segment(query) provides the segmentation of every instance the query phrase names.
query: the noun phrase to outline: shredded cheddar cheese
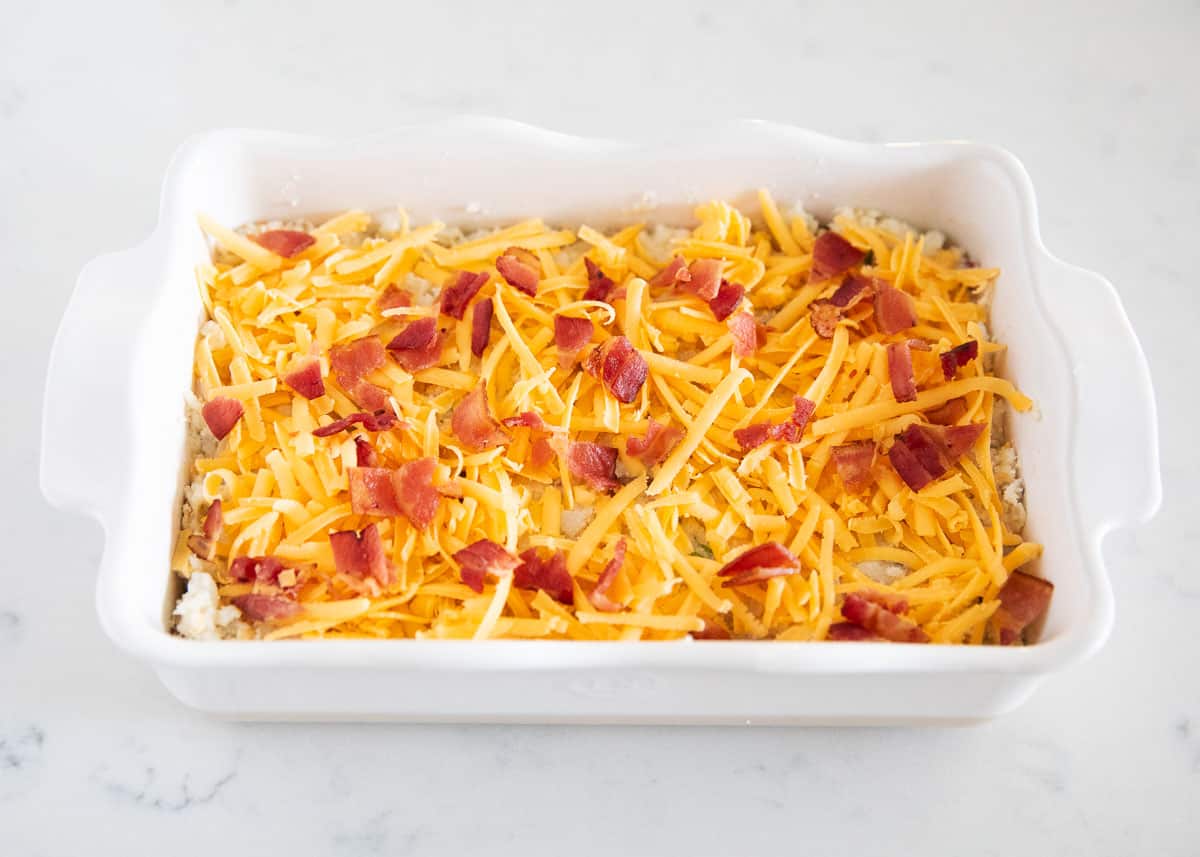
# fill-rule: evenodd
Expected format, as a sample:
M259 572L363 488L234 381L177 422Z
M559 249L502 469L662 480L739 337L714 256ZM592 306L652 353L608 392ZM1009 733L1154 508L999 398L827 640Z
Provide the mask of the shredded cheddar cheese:
M918 318L911 330L890 337L863 323L867 308L850 309L829 339L817 334L809 311L838 288L839 278L810 284L815 233L803 213L789 213L762 190L757 222L723 201L699 205L692 230L676 232L666 258L720 260L722 279L745 288L741 306L767 325L752 356L738 358L731 329L695 293L647 284L664 266L663 251L640 224L609 233L590 224L562 230L532 219L466 238L441 223L383 229L355 210L306 228L313 242L287 258L255 242L256 228L234 231L202 215L198 224L214 243L214 259L196 271L208 318L195 345L195 392L200 404L221 396L241 403L244 413L226 437L196 455L174 569L184 575L205 571L216 579L222 606L264 587L232 579L228 566L237 557L275 557L288 566L272 587L285 587L300 609L283 619L240 626L243 638L542 638L589 640L673 639L718 627L735 638L825 640L847 593L869 591L906 598L909 618L936 643L984 642L1006 578L1042 552L1005 523L1004 484L993 461L993 416L1001 399L1020 412L1033 405L1013 384L992 374L985 296L1000 272L969 266L958 248L930 249L920 234L887 230L873 218L841 213L829 227L869 256L862 271L909 294ZM316 437L312 431L360 409L330 371L330 348L431 316L451 327L437 365L410 373L391 360L366 378L384 391L397 426ZM449 428L456 405L481 385L496 420L533 410L562 438L617 447L621 485L607 495L573 475L561 447L550 462L536 467L530 431L513 428L500 446L474 453ZM355 515L348 472L357 465L354 435L364 436L391 462L433 457L441 498L432 524L418 528L406 518ZM889 466L885 451L897 434L949 402L962 403L958 424L983 423L983 434L943 478L914 491ZM464 584L453 554L484 538L515 554L531 548L562 552L574 587L574 604L515 585L511 574L488 579L481 593ZM623 334L644 358L649 375L630 404L623 404L593 375L558 360L553 319L560 313L593 321L592 348ZM390 586L338 572L329 533L361 529L374 521L396 574ZM437 294L463 270L491 275L474 301L490 299L495 314L482 358L471 354L471 308L461 321L438 315ZM785 546L801 560L798 573L727 587L717 571L744 550L769 540ZM786 421L797 395L814 402L816 411L797 442L776 439L743 450L735 433L755 423ZM887 345L910 336L925 340L933 351L913 352L919 393L910 401L897 401L888 378ZM847 491L833 459L837 447L863 440L878 445L873 481L864 491ZM542 277L534 297L510 285L497 273L496 258L516 245L537 257ZM185 545L208 503L222 500L224 527L211 562L189 556ZM649 468L626 450L626 439L645 436L652 422L679 431L673 448ZM282 381L289 368L308 356L319 357L326 394L308 400ZM621 538L626 559L606 592L621 609L601 611L588 598ZM936 356L973 338L982 355L946 381ZM618 286L610 301L585 299L587 258ZM406 293L409 305L381 309L378 300L389 287Z

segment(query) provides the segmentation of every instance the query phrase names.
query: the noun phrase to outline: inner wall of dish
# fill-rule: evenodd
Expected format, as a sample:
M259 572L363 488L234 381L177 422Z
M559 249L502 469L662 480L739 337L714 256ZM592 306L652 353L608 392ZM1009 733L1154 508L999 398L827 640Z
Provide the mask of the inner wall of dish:
M1066 465L1071 396L1065 357L1038 304L1018 194L1006 169L991 159L945 149L936 161L922 148L834 148L814 154L809 140L792 152L773 144L674 157L629 149L529 152L528 147L473 149L469 140L417 141L378 152L365 151L334 158L318 147L269 150L219 135L181 156L169 178L162 216L168 228L167 280L141 338L142 357L136 369L142 473L136 484L155 525L146 534L162 564L144 571L145 617L165 633L180 586L169 567L185 470L184 392L191 386L194 339L204 313L192 270L209 255L194 218L200 210L227 224L317 215L352 208L380 210L403 204L417 223L435 218L464 227L495 225L534 215L556 224L605 226L636 221L688 225L695 204L715 197L732 201L752 217L758 215L756 188L767 186L781 205L797 201L823 220L842 205L878 209L926 229L939 228L983 265L1002 267L992 311L993 336L1009 346L1000 371L1037 402L1036 411L1009 420L1026 484L1027 538L1045 543L1042 568L1057 590L1044 630L1048 638L1083 618L1090 594L1074 557L1077 541Z

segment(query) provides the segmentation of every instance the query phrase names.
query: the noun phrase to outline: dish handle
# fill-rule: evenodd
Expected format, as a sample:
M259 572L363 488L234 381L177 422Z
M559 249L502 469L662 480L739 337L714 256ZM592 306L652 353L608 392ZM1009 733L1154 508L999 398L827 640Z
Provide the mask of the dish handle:
M1156 403L1147 360L1113 285L1100 275L1055 259L1050 281L1054 285L1043 293L1066 346L1074 379L1078 418L1072 440L1077 497L1082 521L1088 531L1101 535L1114 527L1146 522L1158 511L1162 498ZM1082 306L1086 308L1086 324L1080 324Z
M132 406L130 382L139 316L145 314L144 299L135 292L142 271L149 269L145 246L98 257L83 268L56 335L49 359L43 411L40 477L42 494L56 507L91 515L106 524L108 510L120 508L129 483Z

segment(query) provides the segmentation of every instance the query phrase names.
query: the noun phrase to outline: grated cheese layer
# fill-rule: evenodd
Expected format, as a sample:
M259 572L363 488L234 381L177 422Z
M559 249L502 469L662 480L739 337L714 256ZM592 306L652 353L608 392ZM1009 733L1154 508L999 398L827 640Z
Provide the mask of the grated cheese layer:
M195 344L193 459L173 569L183 576L212 575L219 598L204 603L230 621L231 599L262 590L263 584L233 582L228 565L237 556L275 556L289 568L280 578L302 610L280 621L180 624L183 635L255 638L536 638L590 640L663 640L718 628L739 639L824 640L846 593L870 589L906 598L909 617L937 643L983 643L1007 574L1041 555L1011 524L1024 525L1015 457L993 417L1003 399L1020 412L1032 403L992 370L1004 347L987 337L987 299L1000 271L975 267L938 232L923 235L874 213L841 211L828 226L870 256L862 271L912 295L919 320L912 329L887 337L869 322L869 302L852 309L829 340L814 333L808 309L836 289L840 280L808 284L816 225L800 208L781 210L764 190L756 220L718 200L699 206L690 230L635 224L611 233L586 225L554 229L536 218L468 237L438 222L414 227L403 210L385 227L363 211L349 211L319 224L297 223L317 240L292 258L279 257L248 238L266 226L232 230L202 216L199 224L214 244L213 259L196 270L207 319ZM366 379L384 390L400 423L392 430L313 436L314 429L359 410L329 372L330 348L376 332L388 337L408 321L438 314L437 293L463 270L491 275L476 299L492 298L496 315L483 357L471 354L471 310L450 325L439 365L409 373L390 360ZM945 477L913 492L879 455L868 491L846 493L831 457L836 446L866 439L884 450L901 430L953 399L963 403L961 423L985 423L982 436ZM570 439L616 446L622 487L608 495L572 478L563 456L535 467L531 431L511 428L506 444L479 453L462 448L449 426L454 406L482 383L496 420L533 410ZM433 524L420 530L403 517L367 517L352 513L347 470L356 465L355 434L367 437L382 457L396 463L432 455L442 496ZM488 580L481 594L462 584L453 553L487 538L515 553L533 547L563 551L574 583L574 605L514 585L509 577ZM623 334L646 358L649 376L633 402L623 405L577 365L561 366L552 335L556 312L591 319L594 345ZM752 357L734 357L730 329L693 293L646 286L672 257L721 260L722 278L745 288L743 307L767 327ZM376 524L396 573L390 586L337 572L328 534ZM717 571L745 548L776 540L801 558L801 572L743 586L723 587ZM817 410L797 443L773 440L744 453L733 433L755 422L787 420L796 395L812 399ZM929 342L931 352L913 351L919 396L897 403L889 382L886 345L914 336ZM514 245L535 253L543 273L535 298L509 286L496 271L496 258ZM651 420L683 433L668 457L648 470L624 449L627 437L644 437ZM186 545L209 503L221 499L225 524L212 561L191 556ZM194 411L218 395L242 402L245 414L217 444ZM280 380L297 359L318 355L327 393L308 401ZM622 538L627 558L606 592L622 609L600 613L587 597ZM982 355L946 381L936 356L972 338ZM587 257L619 286L610 303L584 300ZM407 291L411 305L381 310L376 301L388 287Z

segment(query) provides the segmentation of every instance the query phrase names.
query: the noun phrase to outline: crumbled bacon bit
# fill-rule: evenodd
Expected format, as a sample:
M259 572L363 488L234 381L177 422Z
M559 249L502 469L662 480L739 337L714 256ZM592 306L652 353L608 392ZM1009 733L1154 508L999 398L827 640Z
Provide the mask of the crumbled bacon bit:
M763 582L775 577L791 575L799 573L800 569L786 566L778 567L761 567L750 569L724 581L723 585L727 587L734 587Z
M486 578L489 574L495 577L511 575L522 562L497 543L487 539L481 539L452 554L452 558L460 565L460 573L462 582L476 592L482 592Z
M832 453L836 470L847 492L858 493L870 485L872 480L872 471L875 454L875 444L867 439L834 447Z
M680 283L688 283L692 277L686 262L682 257L677 255L661 270L648 281L648 288L652 289L670 287Z
M314 356L302 357L294 363L292 369L282 376L283 381L292 389L305 398L310 400L318 398L325 394L325 387L321 372L320 360Z
M772 424L768 422L760 422L733 431L734 438L744 452L756 448L771 439Z
M947 426L955 424L968 412L967 404L964 398L957 397L932 410L925 412L925 418L931 423Z
M538 468L544 467L552 461L556 456L556 452L553 445L547 437L536 437L532 443L530 453L530 463L533 467Z
M514 585L521 589L541 589L559 603L570 605L574 602L574 582L567 568L565 556L561 550L554 551L547 560L543 557L536 548L530 548L520 554L521 563L514 571Z
M891 385L894 397L897 402L907 402L915 400L917 396L917 389L911 353L907 342L889 343L887 347L887 358Z
M403 463L392 475L395 496L401 511L413 525L420 529L428 527L432 522L436 514L442 493L433 484L433 478L436 468L436 460L430 456Z
M202 416L209 429L216 438L220 440L226 437L245 412L241 402L232 398L217 396L203 405L201 412Z
M896 334L917 324L917 315L914 301L908 294L882 281L876 281L875 310L876 323L884 334Z
M372 575L382 586L389 586L392 580L393 568L388 559L376 523L371 523L360 531L349 530L330 533L329 538L336 570L340 573L361 579Z
M859 302L872 296L875 289L873 279L855 274L849 274L829 299L830 303L842 310L848 310Z
M963 367L979 356L979 344L977 340L972 339L940 355L940 359L945 379L950 380L954 378L958 369Z
M856 248L840 235L834 232L828 231L816 237L813 248L812 267L809 278L809 283L818 283L826 281L845 273L855 266L861 264L865 258L865 252Z
M273 253L284 258L292 258L315 243L315 237L304 231L281 229L265 231L251 237L254 242Z
M842 317L841 310L829 301L814 301L810 306L810 324L817 335L825 339L831 339L836 331L838 324Z
M509 417L502 420L503 425L507 427L526 427L534 430L546 432L553 430L545 422L541 415L534 411L524 411L514 416Z
M955 461L968 451L985 429L985 423L967 423L969 424L945 427L942 431L942 439L947 455L951 461Z
M684 281L686 290L691 291L705 301L712 301L718 294L722 278L721 274L723 265L720 259L703 258L693 261L688 267L690 278Z
M906 484L914 491L918 491L947 472L954 462L966 452L984 430L984 423L969 423L965 425L944 427L918 424L914 423L906 428L895 440L889 452L889 458L893 466Z
M815 411L815 403L802 396L795 396L793 413L785 422L773 424L767 422L752 424L744 428L734 430L733 434L743 451L748 451L770 440L775 440L792 443L798 442Z
M615 476L615 467L619 451L615 448L591 442L571 442L567 449L567 461L570 474L575 477L586 481L593 489L601 491L613 491L621 486Z
M293 617L301 613L303 609L297 602L284 596L253 593L233 597L231 601L242 613L246 618L255 621L268 621L272 622L285 620Z
M410 373L435 366L441 361L442 343L436 319L432 317L423 317L411 322L388 343L387 350L395 362Z
M343 344L334 346L330 351L330 362L335 378L353 401L361 407L374 411L386 406L387 393L383 389L366 381L365 376L385 365L385 350L377 337L368 336Z
M463 398L454 409L451 420L451 429L465 447L473 451L481 451L504 442L508 439L491 415L483 382Z
M458 320L462 320L467 306L483 286L488 282L489 276L486 272L473 273L468 271L460 271L455 279L442 290L440 301L440 309L442 313Z
M558 351L560 365L566 368L573 366L577 355L584 346L591 340L594 330L593 322L585 317L576 317L557 314L554 317L554 341Z
M355 514L391 517L398 515L401 511L393 481L393 470L388 468L368 467L349 467L347 471L352 510Z
M626 404L633 402L648 376L648 365L642 356L623 335L608 340L589 354L584 364L585 371L600 378L607 390L620 401Z
M542 273L541 263L536 254L522 247L509 247L496 261L496 268L508 284L530 296L535 296Z
M827 639L831 641L879 641L883 639L865 628L852 622L838 622L830 625L827 634Z
M378 456L370 442L364 437L359 436L354 438L356 449L356 463L358 467L377 467L379 461Z
M374 432L387 430L400 423L393 412L384 409L380 409L374 413L356 412L313 430L312 434L317 437L327 437L348 429L360 422L364 430Z
M645 438L632 436L626 439L626 451L631 457L638 458L647 468L664 461L685 434L677 427L659 423L651 417L648 422Z
M620 538L614 548L614 554L601 573L589 597L590 602L598 610L605 612L617 612L623 609L623 605L607 597L607 592L615 580L623 564L626 552L626 542L625 538Z
M248 556L240 556L233 559L229 566L229 576L233 581L244 583L248 582L253 583L277 584L280 573L284 570L285 566L282 560L277 557L269 555L256 557Z
M759 331L754 316L746 310L740 310L729 317L726 321L733 338L733 354L740 359L752 356L757 351Z
M993 617L1000 644L1009 645L1019 642L1025 629L1048 610L1055 586L1048 581L1020 571L1013 571L997 595L1001 603Z
M391 283L389 283L376 299L376 306L380 311L402 307L408 307L412 305L412 299L410 294L406 291Z
M916 625L858 593L851 593L846 596L842 606L842 613L845 619L881 637L895 642L924 643L929 641L928 635Z
M800 560L781 544L774 541L769 541L750 548L731 561L725 564L718 572L718 576L733 578L735 581L750 572L762 569L785 569L800 570Z
M585 257L584 261L587 272L588 286L583 296L584 300L602 301L606 302L611 299L615 283L612 279L605 275L598 265L589 258Z
M219 498L213 500L206 513L201 532L190 535L187 541L188 548L200 559L211 561L215 557L217 545L223 526L222 502Z
M722 280L716 294L708 303L715 318L719 321L725 321L740 305L745 294L745 288L738 284L731 284L726 280Z
M472 317L471 350L473 355L481 358L490 340L491 324L494 311L494 306L492 298L484 298L477 302L474 307Z
M902 615L908 611L909 605L907 601L903 596L872 589L864 589L858 591L854 594L898 615Z

